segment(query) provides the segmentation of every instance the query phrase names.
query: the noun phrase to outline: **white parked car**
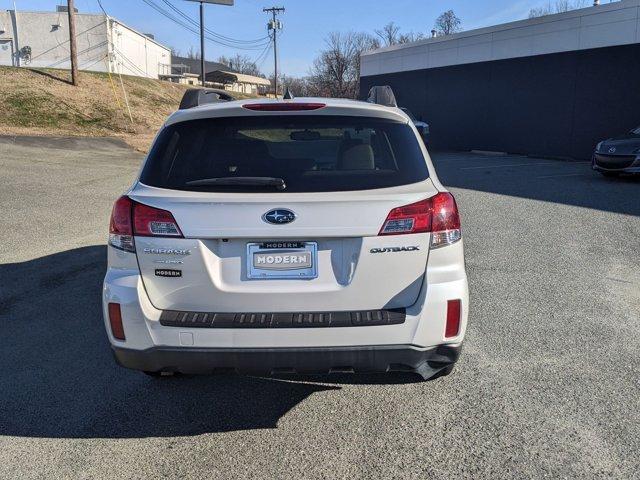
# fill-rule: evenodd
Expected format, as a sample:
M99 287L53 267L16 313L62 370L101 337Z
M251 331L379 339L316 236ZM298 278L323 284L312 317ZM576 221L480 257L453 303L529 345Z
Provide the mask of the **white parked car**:
M103 312L108 335L119 365L156 375L172 373L208 373L223 369L258 374L299 373L415 371L425 379L449 373L460 354L468 312L468 289L459 216L455 200L439 182L426 149L410 119L399 109L364 102L330 99L295 99L291 100L249 100L203 105L173 113L160 131L134 185L115 203L110 223L108 266L103 289Z

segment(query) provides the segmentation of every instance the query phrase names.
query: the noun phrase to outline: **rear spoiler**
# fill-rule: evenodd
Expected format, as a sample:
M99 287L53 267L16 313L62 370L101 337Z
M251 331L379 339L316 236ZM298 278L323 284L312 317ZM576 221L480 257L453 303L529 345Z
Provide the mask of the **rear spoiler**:
M214 103L232 101L237 99L227 92L228 91L217 89L189 89L184 94L179 107L180 110L190 109L201 105Z
M387 86L373 86L369 91L367 102L389 107L398 107L396 99L393 91L390 86L386 85Z

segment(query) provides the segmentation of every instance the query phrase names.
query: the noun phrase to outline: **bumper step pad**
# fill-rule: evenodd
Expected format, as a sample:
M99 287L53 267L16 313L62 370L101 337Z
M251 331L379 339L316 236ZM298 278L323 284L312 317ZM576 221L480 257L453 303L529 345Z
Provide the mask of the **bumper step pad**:
M363 311L296 313L220 313L169 311L163 311L160 318L161 325L171 327L194 328L304 328L372 326L395 325L404 323L406 316L405 309L384 309Z

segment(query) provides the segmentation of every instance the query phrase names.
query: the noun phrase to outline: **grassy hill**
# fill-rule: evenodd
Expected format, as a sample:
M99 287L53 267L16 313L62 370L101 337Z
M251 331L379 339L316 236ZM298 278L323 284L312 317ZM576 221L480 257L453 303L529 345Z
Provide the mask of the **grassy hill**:
M118 76L112 74L111 80L107 73L80 72L80 85L76 88L69 84L69 71L53 69L36 69L0 67L0 128L0 135L99 136L120 137L139 151L146 151L155 133L169 114L176 110L184 92L189 87L162 81L123 75L122 80L131 111L131 120L125 104L123 89Z

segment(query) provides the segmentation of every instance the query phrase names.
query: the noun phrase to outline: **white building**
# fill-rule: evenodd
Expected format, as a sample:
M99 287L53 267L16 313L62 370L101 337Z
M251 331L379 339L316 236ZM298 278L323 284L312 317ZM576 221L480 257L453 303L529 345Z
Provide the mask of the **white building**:
M76 36L79 70L117 73L158 79L161 74L170 73L171 55L170 49L162 45L151 38L127 26L115 19L101 14L76 14ZM0 65L11 66L70 69L68 16L67 11L60 11L54 12L30 12L9 10L0 12Z

